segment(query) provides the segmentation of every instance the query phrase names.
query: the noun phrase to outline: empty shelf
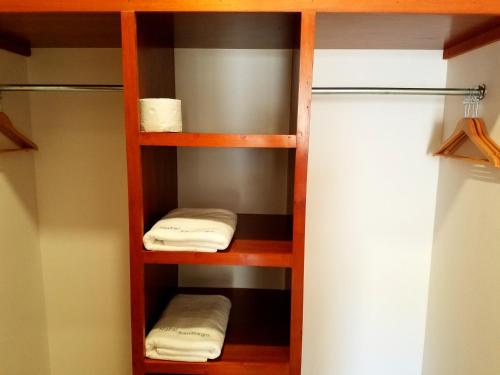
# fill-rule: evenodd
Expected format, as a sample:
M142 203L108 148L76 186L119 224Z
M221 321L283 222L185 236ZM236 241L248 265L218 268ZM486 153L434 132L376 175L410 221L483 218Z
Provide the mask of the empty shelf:
M191 147L222 147L245 148L296 148L296 135L265 135L243 134L219 134L197 133L156 133L140 132L140 144L146 146L168 146Z

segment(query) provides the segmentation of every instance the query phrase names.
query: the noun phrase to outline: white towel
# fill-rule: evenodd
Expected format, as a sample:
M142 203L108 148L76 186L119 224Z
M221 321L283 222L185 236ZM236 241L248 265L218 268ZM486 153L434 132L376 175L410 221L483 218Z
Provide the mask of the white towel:
M205 362L209 359L214 359L220 356L225 336L231 305L230 299L220 295L193 295L179 294L172 299L163 313L160 319L149 333L145 341L146 351L146 358L190 362Z
M226 249L230 243L236 227L237 219L236 214L228 210L220 209L179 208L171 211L159 221L145 234L143 240L146 250L187 251L212 252Z

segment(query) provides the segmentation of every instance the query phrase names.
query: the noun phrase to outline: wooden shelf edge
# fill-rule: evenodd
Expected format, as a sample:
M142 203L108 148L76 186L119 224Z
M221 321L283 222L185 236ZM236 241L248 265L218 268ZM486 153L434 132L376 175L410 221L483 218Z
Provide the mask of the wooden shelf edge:
M293 12L304 11L311 11L357 13L420 13L443 14L447 13L454 14L500 14L500 6L497 2L489 0L478 0L474 2L467 0L448 0L423 2L418 0L407 0L403 2L397 2L393 0L365 1L360 2L352 1L338 1L324 0L292 2L288 0L278 0L265 2L261 1L222 1L174 0L166 2L158 0L111 0L98 2L94 0L66 1L48 0L44 1L36 0L26 0L22 2L18 0L2 0L2 12L108 12L131 11L237 11L253 12L263 11L274 12L289 11Z
M246 148L296 148L296 135L277 135L271 134L267 135L249 134L225 134L203 133L156 133L140 132L139 139L142 146L167 146L190 147L223 147Z
M146 373L184 374L206 374L208 369L212 375L220 374L232 374L251 375L262 374L285 375L289 375L289 363L277 361L264 361L258 362L246 361L211 361L204 363L191 363L166 361L146 359L144 361L144 369Z
M453 58L466 53L473 50L480 48L493 43L500 40L500 24L498 26L473 36L445 46L443 53L443 58L448 59Z
M193 252L188 251L184 252L158 251L142 250L142 258L144 264L195 264L218 265L232 265L291 268L292 262L292 241L244 240L237 240L236 245L232 245L228 250L213 253ZM258 247L263 249L257 251Z

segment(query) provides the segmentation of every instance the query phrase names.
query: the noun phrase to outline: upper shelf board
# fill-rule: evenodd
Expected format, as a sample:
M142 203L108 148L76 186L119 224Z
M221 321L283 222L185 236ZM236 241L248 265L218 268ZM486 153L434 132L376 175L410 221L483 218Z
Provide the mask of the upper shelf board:
M84 48L121 47L120 14L115 13L0 13L0 37L6 37L25 42L33 48L66 48L79 47Z
M159 12L161 13L137 13L139 34L147 34L151 44L158 46L172 44L178 48L262 48L266 49L293 48L298 44L299 13L199 13L195 12L183 13ZM114 13L0 13L0 36L23 42L33 48L98 47L121 47L120 13Z
M316 48L351 49L442 49L500 25L500 16L483 15L382 14L347 13L318 13L318 19L316 35ZM144 32L156 36L151 40L155 44L171 44L179 48L293 48L297 46L299 27L299 13L244 13L232 12L226 13L214 12L208 13L192 12L178 13L156 12L154 13L137 13L139 32ZM0 36L25 42L33 48L64 47L120 47L120 13L5 13L0 13Z
M182 48L214 48L237 49L284 49L297 48L299 39L299 24L300 18L298 13L244 13L238 12L222 13L218 12L204 13L197 12L177 13L137 13L137 25L139 37L142 45Z
M496 27L500 24L500 17L479 15L428 15L406 14L354 14L322 13L317 15L316 48L323 49L408 49L441 50Z

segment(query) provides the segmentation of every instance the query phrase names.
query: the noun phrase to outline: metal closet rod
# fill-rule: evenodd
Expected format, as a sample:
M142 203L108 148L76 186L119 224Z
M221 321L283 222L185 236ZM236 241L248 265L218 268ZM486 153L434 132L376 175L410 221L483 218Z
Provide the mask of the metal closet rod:
M360 94L393 95L445 95L468 96L476 97L481 100L486 96L486 85L480 85L474 88L395 88L373 87L312 87L312 94Z
M100 85L78 84L4 84L0 84L0 91L33 91L37 92L60 91L74 91L78 92L87 91L123 91L123 85Z
M486 94L486 85L480 85L474 88L399 88L377 87L312 87L312 94L360 94L393 95L444 95L471 96L483 99ZM5 84L0 86L0 91L33 91L37 92L56 91L119 91L123 90L123 85L100 85L78 84L71 85L49 84Z

